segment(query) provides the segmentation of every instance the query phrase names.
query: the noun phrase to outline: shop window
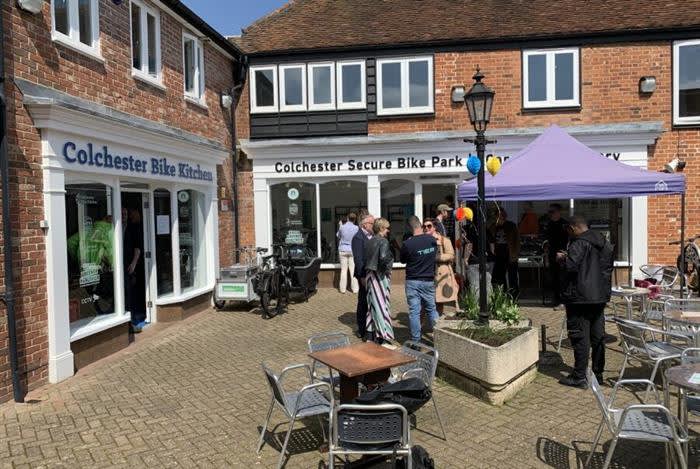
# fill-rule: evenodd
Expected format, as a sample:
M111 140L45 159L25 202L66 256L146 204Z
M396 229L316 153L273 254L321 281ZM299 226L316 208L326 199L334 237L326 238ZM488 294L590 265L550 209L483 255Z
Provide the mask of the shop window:
M274 66L270 67L250 67L250 85L251 107L251 113L277 112L278 108L277 102L278 98L277 83L277 67Z
M279 67L280 79L280 111L302 111L306 110L306 70L304 65L286 65Z
M72 327L88 324L94 319L115 313L114 261L115 231L113 221L113 197L111 187L100 184L65 184L66 223L69 299L69 316Z
M157 11L136 0L131 0L131 30L132 52L132 70L135 76L161 81L160 66L160 22L159 15Z
M99 56L99 16L97 0L52 0L52 39L82 52Z
M204 75L204 53L201 41L187 33L183 33L183 52L185 96L204 105L205 80Z
M558 49L556 50L532 50L523 52L523 102L525 108L571 107L580 105L579 94L579 49Z
M408 226L407 222L409 217L415 214L415 201L414 182L406 180L389 180L381 183L381 216L390 222L390 228L389 239L395 260L399 261L400 247L403 241L412 235L412 231Z
M337 63L337 109L363 109L366 107L365 82L365 60L357 61L345 61Z
M155 234L155 251L157 279L157 292L159 297L174 293L173 269L172 230L173 223L171 213L171 196L170 191L163 189L156 189L154 192L154 212Z
M331 61L330 63L310 64L308 67L308 90L309 110L331 110L335 108L335 80L334 65Z
M673 101L674 113L674 124L700 124L700 40L674 42L673 50L673 79L674 97Z
M274 244L303 244L307 250L307 255L318 256L317 237L317 209L316 184L290 182L281 184L273 185L270 189L270 193L272 213L272 238Z
M363 182L351 181L332 181L320 185L319 190L321 226L321 255L323 263L338 263L339 241L337 235L341 222L345 222L348 214L352 212L359 216L359 211L367 209L367 184Z
M190 190L182 190L177 193L178 205L178 217L179 237L180 283L182 292L204 286L206 282L205 224L206 216L204 195L198 191Z
M378 115L429 113L433 112L433 57L421 57L419 58L384 59L377 60L377 110Z

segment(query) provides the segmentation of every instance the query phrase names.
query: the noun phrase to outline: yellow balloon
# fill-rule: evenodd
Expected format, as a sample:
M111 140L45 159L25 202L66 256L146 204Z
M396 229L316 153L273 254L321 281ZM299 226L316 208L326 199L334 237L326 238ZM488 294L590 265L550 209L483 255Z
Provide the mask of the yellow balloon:
M470 221L474 220L473 219L473 213L472 209L468 207L465 207L463 208L464 218Z
M501 167L501 162L499 158L494 156L493 156L488 159L488 160L486 164L486 167L489 173L493 176L494 176L500 171Z

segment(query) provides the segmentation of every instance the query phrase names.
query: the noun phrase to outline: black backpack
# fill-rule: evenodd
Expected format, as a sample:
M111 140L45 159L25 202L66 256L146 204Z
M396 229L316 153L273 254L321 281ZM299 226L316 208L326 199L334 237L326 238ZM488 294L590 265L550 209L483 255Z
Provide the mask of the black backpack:
M426 449L419 445L416 445L411 448L412 464L412 469L435 469L435 465L434 461L430 456ZM397 469L403 469L407 467L406 462L402 459L396 465Z
M431 391L425 383L420 378L409 378L397 382L379 386L373 390L363 393L354 400L356 404L368 405L384 403L389 403L398 404L404 407L410 415L419 409L431 399Z

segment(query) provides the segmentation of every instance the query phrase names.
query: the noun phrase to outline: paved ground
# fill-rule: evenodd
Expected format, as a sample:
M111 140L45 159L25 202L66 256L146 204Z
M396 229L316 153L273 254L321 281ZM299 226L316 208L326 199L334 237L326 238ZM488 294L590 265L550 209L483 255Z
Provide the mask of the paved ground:
M144 332L129 349L80 371L75 377L58 385L47 386L29 395L33 403L21 405L9 403L0 406L0 467L275 467L279 453L276 444L266 445L259 457L254 450L270 397L259 364L264 360L276 369L305 360L306 337L315 332L331 330L351 331L354 315L354 297L323 289L310 302L294 305L286 315L264 322L257 313L243 311L207 312L177 324ZM552 467L559 469L577 468L588 454L600 415L590 391L562 387L555 382L573 360L569 349L564 349L562 363L542 368L535 382L501 408L492 407L441 382L436 383L437 397L448 435L447 443L430 433L440 433L431 406L418 411L419 430L412 431L414 442L427 448L440 468ZM618 446L613 468L663 468L663 447L625 441ZM320 432L314 425L294 430L289 468L316 468L323 457L318 451ZM561 314L548 309L526 308L526 313L536 324L547 323L553 340L558 336ZM406 306L402 293L394 294L394 307L400 311L399 339L406 338ZM607 379L615 377L622 361L615 345L608 354ZM602 459L599 448L593 467L600 467ZM272 422L282 424L283 416L276 412ZM697 467L697 457L693 454L691 467ZM275 430L282 435L284 425Z

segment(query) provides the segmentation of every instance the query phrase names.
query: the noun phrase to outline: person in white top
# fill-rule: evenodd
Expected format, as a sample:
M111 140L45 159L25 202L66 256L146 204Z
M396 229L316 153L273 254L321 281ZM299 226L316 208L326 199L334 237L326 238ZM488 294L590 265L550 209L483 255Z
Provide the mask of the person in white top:
M354 274L355 266L352 249L352 240L360 228L356 225L357 215L351 212L347 217L347 221L339 227L337 234L339 242L338 248L340 264L341 269L340 274L339 289L341 293L345 293L347 289L348 273L350 273L351 283L351 288L353 293L357 293L359 289L358 281Z

